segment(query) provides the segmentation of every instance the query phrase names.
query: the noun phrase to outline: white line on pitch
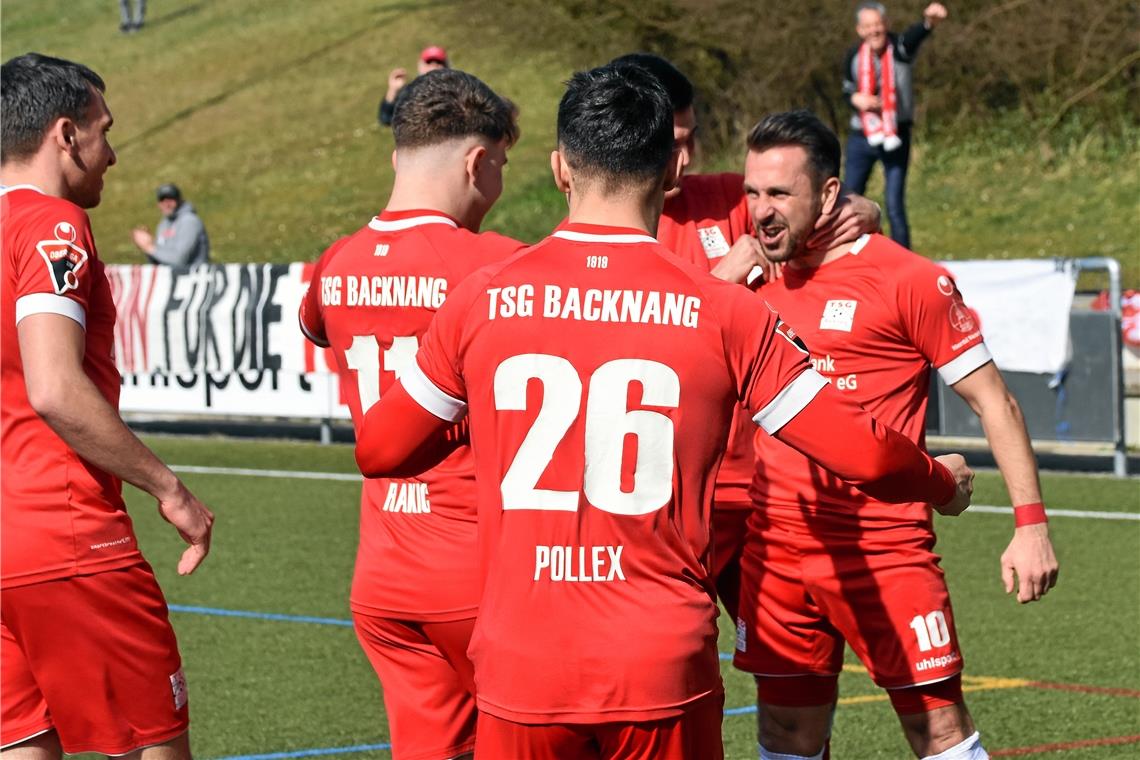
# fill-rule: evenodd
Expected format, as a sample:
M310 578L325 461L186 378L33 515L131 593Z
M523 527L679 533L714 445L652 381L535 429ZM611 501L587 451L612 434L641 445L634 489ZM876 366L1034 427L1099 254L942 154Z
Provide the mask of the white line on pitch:
M356 482L363 480L359 474L306 471L275 470L179 465L172 465L173 471L194 474L206 474L277 478L283 478ZM1111 520L1140 521L1140 513L1124 512L1072 510L1049 508L1048 516ZM967 512L998 514L1012 514L1012 507L984 505L972 505Z
M171 469L177 472L196 474L231 475L241 476L339 481L358 482L363 478L360 474L302 471L235 468L182 465L172 465Z

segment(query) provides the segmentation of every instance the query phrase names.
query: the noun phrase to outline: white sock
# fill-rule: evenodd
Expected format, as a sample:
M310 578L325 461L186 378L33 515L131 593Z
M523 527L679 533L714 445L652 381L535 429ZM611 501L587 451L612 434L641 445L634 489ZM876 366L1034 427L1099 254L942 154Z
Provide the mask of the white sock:
M975 732L962 742L935 755L928 756L922 760L988 760L989 756L981 744L979 732Z
M759 743L758 748L759 760L822 760L824 752L822 748L818 754L810 756L777 753L767 750Z

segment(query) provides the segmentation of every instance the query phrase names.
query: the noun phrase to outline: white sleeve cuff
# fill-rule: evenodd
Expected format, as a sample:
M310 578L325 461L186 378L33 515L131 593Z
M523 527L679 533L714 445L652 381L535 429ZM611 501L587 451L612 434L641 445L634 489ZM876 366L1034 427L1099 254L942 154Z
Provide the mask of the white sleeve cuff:
M75 321L85 330L86 326L86 317L85 310L81 304L67 297L49 293L35 293L22 296L16 300L15 315L17 326L23 318L34 314L51 313L67 317Z
M456 422L463 418L467 411L467 404L463 401L455 398L439 389L423 372L419 366L418 362L412 361L410 368L400 374L400 382L413 400L430 413L443 420L451 422Z
M950 387L974 371L992 360L992 356L985 344L981 343L974 346L938 368L938 372L943 381Z
M827 379L812 368L803 372L782 389L776 397L753 417L753 421L770 434L774 434L798 414L818 393L828 383Z

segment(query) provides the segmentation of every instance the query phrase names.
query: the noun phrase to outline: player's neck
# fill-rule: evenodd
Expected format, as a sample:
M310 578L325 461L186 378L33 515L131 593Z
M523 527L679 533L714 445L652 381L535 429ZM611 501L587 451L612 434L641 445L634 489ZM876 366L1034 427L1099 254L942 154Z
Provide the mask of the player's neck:
M67 187L61 174L48 170L43 159L34 158L26 163L10 163L0 166L0 184L8 187L20 185L32 185L46 194L62 198L67 198Z
M655 236L664 199L659 195L646 197L634 195L614 195L597 192L570 193L568 219L570 223L620 227L641 230Z
M441 212L459 221L462 226L470 229L471 220L466 218L470 216L459 196L437 181L433 181L426 177L402 177L398 174L385 210L391 212L421 210L428 210ZM478 231L478 223L475 223L474 231Z
M854 243L844 243L825 250L812 251L792 259L788 264L794 269L813 269L835 261L850 253Z

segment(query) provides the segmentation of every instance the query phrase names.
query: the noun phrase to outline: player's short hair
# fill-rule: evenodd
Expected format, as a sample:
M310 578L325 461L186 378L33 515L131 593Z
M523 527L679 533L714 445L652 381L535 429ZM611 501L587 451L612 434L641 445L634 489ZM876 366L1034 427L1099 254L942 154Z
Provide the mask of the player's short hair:
M887 10L884 4L870 0L865 0L857 4L855 11L855 19L858 24L861 11L868 10L872 10L878 12L882 18L887 18Z
M840 143L835 133L810 111L803 109L767 115L748 132L747 144L750 151L761 152L775 147L798 146L806 151L812 171L813 187L819 189L827 179L839 176L841 153Z
M610 64L619 65L639 65L657 77L668 93L674 112L682 111L692 107L694 100L694 88L690 80L668 60L655 54L638 52L625 55L614 59Z
M431 71L416 78L402 88L394 104L392 127L397 149L423 147L457 139L481 135L495 142L506 139L508 147L518 140L517 108L511 101L500 96L475 76L456 69L443 68Z
M583 177L600 179L608 190L661 177L669 161L673 147L673 110L667 91L655 76L641 66L611 63L591 70L575 73L568 82L559 106L557 121L558 142L565 160L573 171Z
M68 118L80 125L85 125L93 95L92 88L105 92L105 84L102 78L88 67L74 62L32 52L12 58L0 66L0 110L4 114L0 124L0 162L25 159L37 153L48 129L58 118Z

